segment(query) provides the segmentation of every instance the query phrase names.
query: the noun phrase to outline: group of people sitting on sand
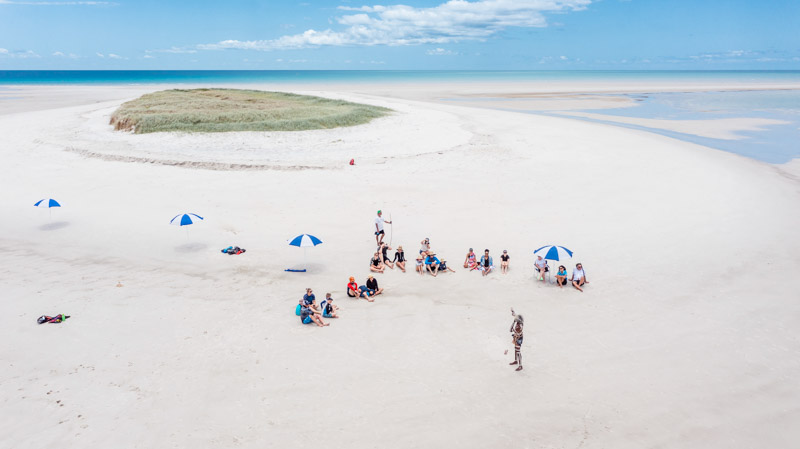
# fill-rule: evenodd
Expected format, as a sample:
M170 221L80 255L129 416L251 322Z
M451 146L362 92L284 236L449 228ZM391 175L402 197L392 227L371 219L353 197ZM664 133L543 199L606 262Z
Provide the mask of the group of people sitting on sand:
M374 298L375 296L383 293L384 289L379 287L378 281L371 275L369 275L364 285L358 285L355 281L355 277L350 277L346 289L348 296L354 298L364 298L370 302L374 302Z
M456 272L452 268L448 267L446 260L442 259L440 260L430 246L430 238L426 238L421 241L421 247L419 251L419 254L416 259L416 270L420 275L424 275L426 272L435 277L440 273L445 272Z
M314 323L319 327L330 325L324 322L323 318L339 318L338 313L339 307L333 304L333 299L330 293L326 293L326 298L317 306L315 300L315 296L311 288L306 288L306 292L303 297L299 302L296 308L296 315L300 316L302 324L309 324Z
M581 263L578 262L572 272L569 282L578 290L583 292L582 286L587 283L585 272ZM545 274L549 272L550 270L546 259L543 259L541 255L537 255L537 259L534 263L536 272L537 272L539 281L544 282L545 280ZM567 283L567 271L565 265L559 265L558 270L555 275L557 285L562 289Z
M479 260L471 247L469 249L464 262L464 268L471 270L477 270L481 272L484 277L494 270L493 258L490 255L490 249L485 249L483 254ZM506 275L508 271L510 257L508 254L507 250L503 250L503 254L501 256L501 272Z
M406 261L402 246L398 246L393 257L389 258L388 251L392 249L387 243L381 242L378 247L377 251L373 255L370 261L370 271L379 273L383 273L387 268L391 269L398 268L404 273Z

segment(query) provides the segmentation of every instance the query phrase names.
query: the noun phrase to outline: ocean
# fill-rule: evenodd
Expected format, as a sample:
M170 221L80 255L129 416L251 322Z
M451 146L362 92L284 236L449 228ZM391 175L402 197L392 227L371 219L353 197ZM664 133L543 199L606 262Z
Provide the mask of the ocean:
M121 84L188 83L258 83L262 82L281 83L379 82L428 82L432 81L451 82L490 81L600 81L617 80L622 81L703 80L777 82L800 82L800 71L482 71L368 70L358 71L336 70L198 70L194 71L176 70L36 70L0 70L0 85L29 84Z
M293 84L454 82L585 82L590 85L592 81L639 82L663 82L782 83L800 84L800 71L405 71L399 70L349 71L331 70L179 71L126 70L122 71L25 71L0 71L0 91L16 85L44 85L195 84L202 83L229 84L280 83ZM716 139L653 128L592 119L579 119L644 130L722 150L770 163L784 163L800 156L800 90L747 90L743 91L612 94L629 97L636 101L637 107L585 111L609 115L670 120L692 120L726 118L767 118L781 120L787 124L765 126L763 130L739 132L740 140ZM536 113L558 115L557 111L530 111Z

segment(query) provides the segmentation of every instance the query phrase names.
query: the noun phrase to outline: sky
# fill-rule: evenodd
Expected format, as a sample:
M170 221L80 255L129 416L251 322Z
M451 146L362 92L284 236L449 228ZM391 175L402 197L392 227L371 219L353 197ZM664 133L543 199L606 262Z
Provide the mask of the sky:
M245 70L737 70L800 70L800 0L405 0L339 1L167 0L64 1L0 0L0 70L40 69Z

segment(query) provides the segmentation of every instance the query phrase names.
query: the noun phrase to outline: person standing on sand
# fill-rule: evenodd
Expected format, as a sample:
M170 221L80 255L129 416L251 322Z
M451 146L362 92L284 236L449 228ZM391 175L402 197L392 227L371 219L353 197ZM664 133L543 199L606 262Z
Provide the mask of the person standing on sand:
M375 220L375 226L376 230L375 234L377 247L380 247L382 243L385 234L384 229L384 223L392 224L392 221L385 221L382 216L382 211L378 209L377 213L377 217Z
M512 334L512 341L514 345L515 353L515 360L509 364L512 365L518 365L516 371L523 370L521 358L521 345L523 341L523 333L524 319L522 315L518 315L515 313L513 308L511 308L511 312L514 319L511 326L510 331Z

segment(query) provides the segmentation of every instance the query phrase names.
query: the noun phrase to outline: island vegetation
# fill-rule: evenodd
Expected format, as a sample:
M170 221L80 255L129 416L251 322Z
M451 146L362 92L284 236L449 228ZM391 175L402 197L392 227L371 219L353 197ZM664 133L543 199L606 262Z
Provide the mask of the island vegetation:
M159 132L222 132L245 131L296 131L354 126L366 123L391 112L386 108L318 97L277 92L231 89L173 89L147 94L121 105L111 116L110 124L117 130L132 131L137 134Z

